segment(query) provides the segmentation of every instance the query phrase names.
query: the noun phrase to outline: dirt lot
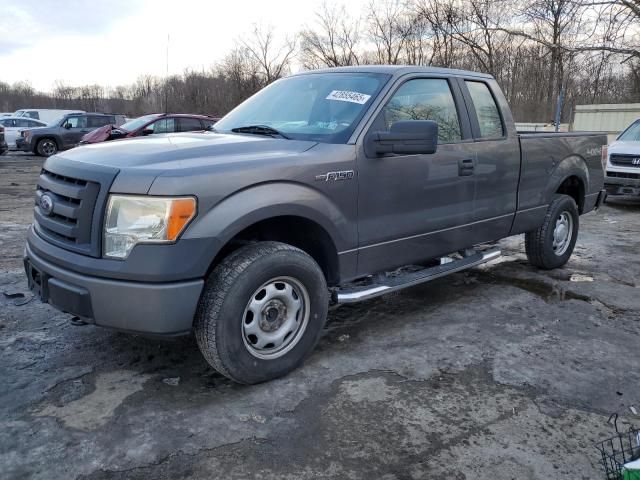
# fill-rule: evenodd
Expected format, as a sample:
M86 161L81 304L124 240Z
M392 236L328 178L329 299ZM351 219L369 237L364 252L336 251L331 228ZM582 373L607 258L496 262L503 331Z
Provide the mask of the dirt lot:
M320 346L302 368L283 379L252 387L235 385L212 371L202 359L193 339L161 342L70 323L70 317L30 298L21 269L21 255L33 203L33 188L42 160L23 155L0 157L0 292L25 294L23 299L0 294L0 477L5 478L152 478L156 479L207 478L499 479L602 479L594 442L613 433L606 421L611 412L619 411L625 422L640 422L629 410L634 404L640 412L640 370L637 363L640 327L640 200L624 199L609 202L599 213L584 216L575 255L566 268L547 273L526 265L521 237L502 242L506 255L502 261L377 300L333 310Z

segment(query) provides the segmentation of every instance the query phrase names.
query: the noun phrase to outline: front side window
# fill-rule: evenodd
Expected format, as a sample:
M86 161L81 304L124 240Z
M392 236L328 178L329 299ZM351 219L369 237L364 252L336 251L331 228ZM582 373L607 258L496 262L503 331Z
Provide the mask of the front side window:
M619 136L618 140L625 141L632 141L636 142L640 141L640 119L630 126Z
M480 131L481 138L499 138L504 136L504 130L499 110L487 84L482 82L470 81L465 81L468 89L477 115Z
M292 139L316 141L326 143L346 143L360 120L390 76L386 74L358 73L311 73L278 80L241 104L216 123L214 127L216 131L228 133L243 127L262 126L273 128Z
M398 121L409 120L431 120L438 123L438 137L439 143L449 143L461 140L461 131L459 119L453 96L447 80L441 79L412 79L401 85L380 113L381 123L388 131L392 124Z
M73 116L66 119L65 123L66 127L64 128L86 128L87 122L87 118L84 116Z

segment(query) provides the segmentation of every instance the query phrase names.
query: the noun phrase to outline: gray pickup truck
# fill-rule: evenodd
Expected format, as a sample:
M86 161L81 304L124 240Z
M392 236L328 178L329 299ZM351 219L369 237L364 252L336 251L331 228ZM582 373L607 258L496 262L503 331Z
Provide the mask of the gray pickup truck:
M501 254L490 242L525 232L527 256L533 265L549 270L567 263L576 242L580 215L596 209L604 199L601 151L606 136L590 134L518 134L503 94L489 75L436 68L380 66L329 69L302 73L275 82L238 106L217 123L213 132L172 134L81 147L47 158L37 184L33 225L29 232L23 260L31 289L44 301L91 324L149 335L181 335L194 331L203 356L217 371L240 383L256 383L275 378L293 370L313 348L322 332L329 304L364 300L486 262Z

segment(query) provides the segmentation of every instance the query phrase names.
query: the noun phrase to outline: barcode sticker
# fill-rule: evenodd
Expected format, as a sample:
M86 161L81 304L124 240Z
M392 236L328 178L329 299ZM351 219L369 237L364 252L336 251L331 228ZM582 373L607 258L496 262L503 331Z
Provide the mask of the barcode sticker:
M346 91L334 90L325 98L328 100L332 100L348 102L360 104L365 104L371 96L362 93L351 91Z

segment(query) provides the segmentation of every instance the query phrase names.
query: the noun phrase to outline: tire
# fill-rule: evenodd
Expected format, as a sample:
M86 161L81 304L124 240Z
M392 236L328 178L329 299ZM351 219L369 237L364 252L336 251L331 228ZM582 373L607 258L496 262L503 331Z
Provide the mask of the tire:
M566 195L557 195L548 208L542 225L536 230L526 233L525 238L525 248L529 263L542 269L552 269L560 267L567 263L574 249L579 229L579 213L574 199ZM564 230L560 226L564 224Z
M40 156L47 157L54 155L58 152L58 147L57 143L54 139L50 138L43 138L38 141L36 145L36 149L35 153Z
M329 299L325 278L318 264L303 251L287 244L276 242L259 242L236 250L216 266L206 281L195 318L195 334L198 345L207 362L221 374L239 383L254 384L277 378L284 375L298 367L315 346L321 334L326 319Z

